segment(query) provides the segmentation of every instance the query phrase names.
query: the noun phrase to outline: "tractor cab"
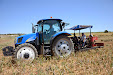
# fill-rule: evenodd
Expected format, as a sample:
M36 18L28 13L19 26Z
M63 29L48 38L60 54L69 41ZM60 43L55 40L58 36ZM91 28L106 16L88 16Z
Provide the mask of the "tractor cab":
M62 31L62 27L60 22L63 20L57 19L48 19L44 20L41 20L37 22L38 26L37 30L38 28L37 32L38 30L37 34L39 34L40 38L39 36L40 40L40 43L44 42L42 43L46 44L50 44L50 41L53 34L54 36L54 34L59 32Z
M38 34L40 39L39 42L40 44L44 43L45 44L50 44L51 39L53 36L55 34L62 31L65 26L66 25L68 24L61 21L63 20L59 19L41 19L43 20L39 20L37 23L37 25L33 26L32 27L32 32L37 34L37 36Z

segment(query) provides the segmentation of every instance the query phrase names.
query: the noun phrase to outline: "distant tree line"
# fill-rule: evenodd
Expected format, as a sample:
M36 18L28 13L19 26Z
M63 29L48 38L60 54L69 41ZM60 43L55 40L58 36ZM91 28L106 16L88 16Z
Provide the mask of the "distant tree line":
M26 35L23 33L17 33L13 34L9 33L7 34L0 34L1 35L19 35L17 36Z

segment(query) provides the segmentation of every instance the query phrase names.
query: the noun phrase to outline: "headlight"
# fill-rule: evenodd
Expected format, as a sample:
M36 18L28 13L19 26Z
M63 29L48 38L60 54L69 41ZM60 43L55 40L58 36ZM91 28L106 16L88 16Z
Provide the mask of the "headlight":
M21 38L18 38L18 43L20 43L22 41L23 37L19 37Z
M15 38L14 42L16 45L17 41L17 38Z

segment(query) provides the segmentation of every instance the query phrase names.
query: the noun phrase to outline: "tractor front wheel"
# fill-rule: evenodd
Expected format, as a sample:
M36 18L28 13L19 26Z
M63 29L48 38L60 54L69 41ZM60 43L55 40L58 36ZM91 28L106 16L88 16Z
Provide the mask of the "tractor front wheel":
M52 48L52 52L54 56L63 57L69 56L71 53L73 49L73 44L70 38L65 35L61 35L61 36L56 37L53 43Z
M17 60L21 60L25 62L28 62L26 61L31 62L34 60L34 57L35 59L38 54L37 50L36 49L33 45L28 43L23 43L25 44L22 44L16 47L15 51L14 56Z

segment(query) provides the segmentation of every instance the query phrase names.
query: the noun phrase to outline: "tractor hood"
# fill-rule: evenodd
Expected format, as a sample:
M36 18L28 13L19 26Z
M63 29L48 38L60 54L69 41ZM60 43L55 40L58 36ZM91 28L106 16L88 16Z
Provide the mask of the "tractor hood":
M27 42L34 41L36 38L36 33L31 33L33 34L28 34L20 36L15 39L15 44L22 44Z

